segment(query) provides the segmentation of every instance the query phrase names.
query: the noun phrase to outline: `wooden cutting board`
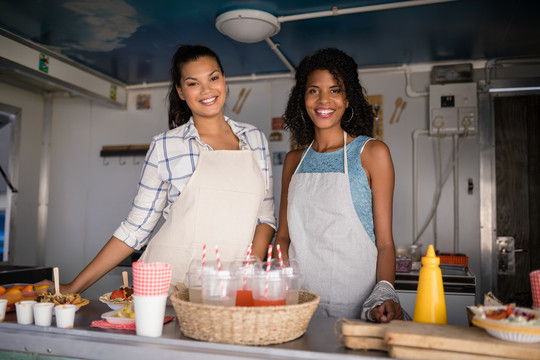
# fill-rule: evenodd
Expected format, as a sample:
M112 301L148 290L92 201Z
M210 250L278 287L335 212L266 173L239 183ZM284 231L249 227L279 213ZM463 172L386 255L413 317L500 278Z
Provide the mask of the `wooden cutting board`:
M513 359L535 360L540 359L540 343L530 344L505 341L493 337L480 328L451 325L440 325L401 321L393 321L388 324L377 324L346 320L341 322L341 331L344 344L348 347L356 349L368 349L387 350L390 356L405 359ZM379 343L373 339L381 339Z

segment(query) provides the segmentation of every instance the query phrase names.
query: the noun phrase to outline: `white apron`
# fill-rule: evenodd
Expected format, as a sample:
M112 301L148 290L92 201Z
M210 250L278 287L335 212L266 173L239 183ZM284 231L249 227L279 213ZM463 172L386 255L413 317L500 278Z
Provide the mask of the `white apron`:
M346 134L344 131L344 173L296 173L307 153L311 150L311 144L304 154L290 182L288 197L287 217L291 241L289 256L298 260L300 268L305 277L304 288L320 295L321 301L314 316L360 318L363 303L370 294L376 282L377 249L362 225L355 210L351 194L348 173Z
M171 207L167 220L150 242L141 258L148 262L161 262L170 263L172 267L171 287L175 286L178 282L184 282L188 267L192 259L202 259L203 244L207 245L206 259L215 260L215 244L219 245L221 261L229 261L240 256L245 257L248 245L252 242L256 225L259 208L263 202L266 188L263 173L251 150L221 150L207 151L201 149L196 169L181 194Z

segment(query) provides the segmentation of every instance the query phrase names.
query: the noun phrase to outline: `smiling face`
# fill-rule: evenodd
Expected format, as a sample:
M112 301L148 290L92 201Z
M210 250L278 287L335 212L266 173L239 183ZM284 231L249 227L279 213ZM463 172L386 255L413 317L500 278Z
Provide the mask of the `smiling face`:
M212 57L202 57L197 60L185 63L181 71L180 87L176 87L179 97L186 102L192 112L194 119L206 117L204 118L219 116L223 117L222 111L226 97L226 86L224 77L217 62Z
M331 73L327 70L315 70L308 76L306 85L305 100L306 111L313 122L316 128L323 129L327 129L337 127L341 127L341 119L348 105L345 89L337 81Z

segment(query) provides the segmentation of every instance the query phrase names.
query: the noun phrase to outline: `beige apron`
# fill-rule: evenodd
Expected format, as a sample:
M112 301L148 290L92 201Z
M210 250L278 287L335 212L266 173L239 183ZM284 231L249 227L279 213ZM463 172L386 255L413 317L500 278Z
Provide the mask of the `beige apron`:
M314 316L360 319L363 302L370 294L376 282L377 249L359 219L355 209L351 194L348 172L346 133L344 131L344 173L297 173L298 169L311 147L306 150L290 182L288 196L288 220L291 242L288 255L297 260L304 275L304 289L317 293L321 299Z
M152 238L141 258L148 262L164 262L172 265L172 287L179 282L184 282L187 269L191 260L202 258L203 243L207 246L206 259L215 260L215 244L219 246L220 256L223 261L231 260L240 256L245 256L248 245L252 242L257 220L258 211L264 199L265 187L264 175L251 150L221 150L207 151L201 149L196 169L179 197L171 207L168 218L156 235Z

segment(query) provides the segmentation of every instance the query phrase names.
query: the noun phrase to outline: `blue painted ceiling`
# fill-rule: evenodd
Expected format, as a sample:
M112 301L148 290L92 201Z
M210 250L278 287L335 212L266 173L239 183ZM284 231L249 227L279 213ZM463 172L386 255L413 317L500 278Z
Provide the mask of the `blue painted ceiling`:
M343 1L311 0L234 0L152 0L0 0L0 28L62 54L81 64L129 85L167 81L171 57L179 44L204 44L218 53L228 76L275 73L289 71L283 63L264 41L252 44L239 43L221 34L215 27L215 18L226 10L245 8L264 10L276 16L285 16L331 10L334 5L340 9L393 2L370 0ZM282 23L280 32L271 39L295 67L304 56L322 47L338 47L353 56L360 67L382 66L418 62L540 56L540 2L535 0L457 0L452 2L287 22Z

